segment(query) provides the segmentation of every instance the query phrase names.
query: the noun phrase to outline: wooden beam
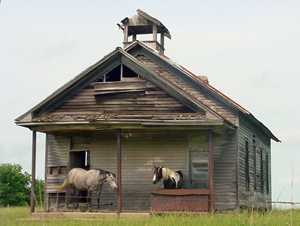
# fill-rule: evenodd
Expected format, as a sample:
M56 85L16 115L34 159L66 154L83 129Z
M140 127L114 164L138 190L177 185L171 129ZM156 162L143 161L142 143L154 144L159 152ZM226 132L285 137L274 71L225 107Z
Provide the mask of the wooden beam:
M136 41L137 37L136 33L135 35L134 33L132 36L132 41Z
M215 205L214 192L213 175L214 162L213 157L213 134L212 130L209 130L208 133L208 156L209 160L208 169L208 176L209 182L208 186L210 193L209 204L209 208L210 212L214 212L214 203Z
M128 41L128 25L125 25L124 28L124 32L123 30L124 36L124 44L125 46Z
M32 162L31 183L31 188L30 205L30 211L32 214L35 210L35 187L36 169L36 131L32 131Z
M118 186L117 195L117 212L118 214L122 212L122 150L121 133L121 128L117 133L117 182Z
M156 43L157 39L157 25L155 24L153 24L153 41L155 41Z
M164 47L165 49L164 44L165 46L164 41L164 33L162 32L160 36L160 43L161 47L160 54L163 54L164 52Z
M45 172L44 179L45 179L44 186L44 211L47 211L48 213L49 210L47 188L47 181L48 165L48 134L45 134L45 169L44 167Z

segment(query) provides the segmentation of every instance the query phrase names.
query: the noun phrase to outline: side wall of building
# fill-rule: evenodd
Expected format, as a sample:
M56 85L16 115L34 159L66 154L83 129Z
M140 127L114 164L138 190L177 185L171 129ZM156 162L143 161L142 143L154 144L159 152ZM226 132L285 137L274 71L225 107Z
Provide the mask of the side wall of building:
M214 147L214 177L215 199L215 208L217 211L230 210L237 208L237 202L236 167L237 167L236 162L237 149L236 142L236 132L232 131L224 131L223 133L214 135L213 139Z
M238 134L239 146L239 204L241 208L271 208L271 148L270 139L259 131L256 127L251 124L245 119L241 117L240 119L239 136ZM248 144L248 163L247 163L246 150L246 141ZM247 172L249 172L248 179L247 178ZM247 169L247 165L248 164L248 171Z

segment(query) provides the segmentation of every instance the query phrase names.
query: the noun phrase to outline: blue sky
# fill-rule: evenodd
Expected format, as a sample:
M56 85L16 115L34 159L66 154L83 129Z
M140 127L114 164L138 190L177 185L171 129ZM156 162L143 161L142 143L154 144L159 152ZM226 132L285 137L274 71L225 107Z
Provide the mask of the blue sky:
M299 95L300 69L299 65L300 53L300 1L294 1L174 1L74 1L36 1L1 0L0 9L0 73L2 84L0 91L1 108L0 115L1 130L0 143L0 162L19 162L26 170L30 169L31 134L29 130L15 126L13 120L83 70L117 47L121 45L122 35L115 24L125 17L133 15L138 7L160 19L170 29L172 40L166 40L166 54L179 63L187 67L197 74L208 75L211 84L225 93L251 111L270 128L284 142L272 144L272 186L274 199L288 200L292 198L300 202L300 129L300 120L297 114L300 110ZM42 177L44 173L42 167L44 159L44 138L42 134L38 136L38 176Z

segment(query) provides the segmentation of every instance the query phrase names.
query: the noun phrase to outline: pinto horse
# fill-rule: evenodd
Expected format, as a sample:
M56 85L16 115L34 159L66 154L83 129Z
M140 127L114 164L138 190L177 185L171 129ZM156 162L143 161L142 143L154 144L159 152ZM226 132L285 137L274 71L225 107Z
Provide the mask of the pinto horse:
M114 173L105 170L99 169L95 169L87 170L80 168L72 168L74 169L70 170L62 185L58 189L62 191L66 188L71 188L76 190L74 191L87 191L88 193L88 197L91 197L91 193L95 191L96 191L97 195L98 209L100 205L100 194L102 189L102 185L107 182L114 191L118 188L116 181L116 177Z
M156 166L154 167L153 178L153 184L159 183L158 182L162 179L163 181L164 189L178 189L183 187L183 175L181 171L174 171L168 168L161 166Z

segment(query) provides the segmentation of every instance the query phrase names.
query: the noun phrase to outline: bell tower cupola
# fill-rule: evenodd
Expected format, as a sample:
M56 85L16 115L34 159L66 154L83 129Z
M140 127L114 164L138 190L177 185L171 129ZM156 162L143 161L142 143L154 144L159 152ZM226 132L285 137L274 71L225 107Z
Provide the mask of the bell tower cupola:
M156 50L161 54L163 54L165 49L165 37L171 39L171 35L168 29L157 19L151 16L142 10L138 9L136 15L129 17L124 18L118 26L122 29L124 37L123 42L124 48L125 48L132 43L137 40L141 41L152 48ZM141 35L147 35L145 40L139 39Z

